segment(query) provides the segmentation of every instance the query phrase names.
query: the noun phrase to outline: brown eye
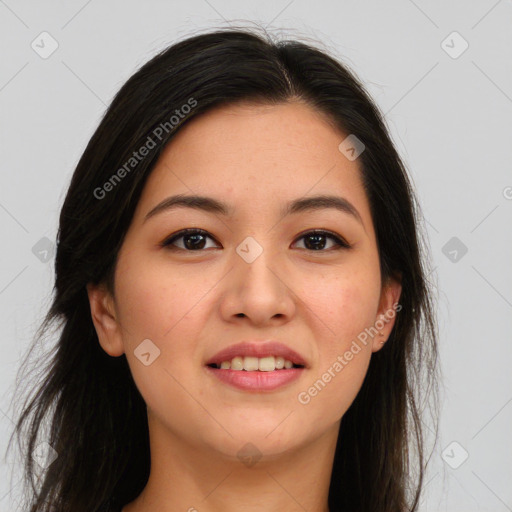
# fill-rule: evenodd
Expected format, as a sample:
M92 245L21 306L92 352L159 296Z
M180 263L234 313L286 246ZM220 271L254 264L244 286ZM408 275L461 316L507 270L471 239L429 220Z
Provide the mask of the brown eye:
M328 250L346 248L350 248L349 244L333 233L322 230L314 230L302 235L298 240L304 240L305 249L318 252L325 252ZM334 247L331 247L325 250L326 242L329 238L334 243Z
M199 229L194 229L191 228L180 231L164 241L161 245L170 249L177 249L186 250L190 252L195 251L199 251L205 249L206 241L207 238L213 239L206 231ZM183 246L181 247L174 245L176 241L182 239L183 239Z

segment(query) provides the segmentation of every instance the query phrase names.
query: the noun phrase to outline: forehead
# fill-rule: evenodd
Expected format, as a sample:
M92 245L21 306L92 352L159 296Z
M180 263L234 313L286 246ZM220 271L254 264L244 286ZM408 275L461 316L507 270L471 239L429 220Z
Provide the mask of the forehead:
M219 107L193 118L177 133L164 150L148 179L139 204L139 215L144 215L156 204L172 194L197 194L213 196L229 203L241 214L244 209L249 215L258 210L279 212L285 203L303 196L326 194L339 194L356 206L366 226L371 222L367 200L362 184L359 162L350 160L337 148L348 135L334 128L324 115L299 101L276 105L239 104Z

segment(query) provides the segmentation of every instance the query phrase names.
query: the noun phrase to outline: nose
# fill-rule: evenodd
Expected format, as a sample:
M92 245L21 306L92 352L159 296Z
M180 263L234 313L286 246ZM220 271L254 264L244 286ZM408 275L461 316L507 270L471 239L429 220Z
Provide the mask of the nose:
M221 313L224 319L229 322L240 321L244 318L251 323L258 326L282 324L288 322L294 316L296 305L296 296L292 290L294 284L290 282L290 277L286 270L286 265L279 265L280 259L267 250L263 250L259 256L253 261L249 262L235 252L233 256L233 267L224 281L224 290L221 306Z

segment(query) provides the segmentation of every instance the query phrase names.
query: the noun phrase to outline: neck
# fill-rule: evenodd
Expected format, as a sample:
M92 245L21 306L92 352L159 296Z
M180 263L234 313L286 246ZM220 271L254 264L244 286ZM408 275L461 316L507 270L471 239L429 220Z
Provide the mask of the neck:
M137 499L124 507L122 512L148 512L156 510L163 512L185 511L190 512L254 512L262 510L269 512L286 510L290 512L328 512L328 492L339 426L339 421L328 431L314 441L290 451L268 457L240 459L227 456L210 447L194 445L165 428L148 414L151 451L151 470L147 485ZM249 456L252 450L248 447Z

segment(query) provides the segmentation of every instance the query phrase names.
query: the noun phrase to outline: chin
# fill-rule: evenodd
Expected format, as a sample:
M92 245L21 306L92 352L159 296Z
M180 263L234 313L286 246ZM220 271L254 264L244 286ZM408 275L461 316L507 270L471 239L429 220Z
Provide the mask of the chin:
M278 455L291 449L301 443L301 440L305 439L306 433L302 432L290 431L291 428L296 429L297 425L286 425L287 420L283 421L290 412L278 414L265 417L261 414L255 415L253 419L233 422L218 420L229 433L219 426L215 438L210 437L205 440L211 447L229 457L236 456L245 445L254 445L255 450L267 455Z
M270 462L278 458L293 449L296 445L296 440L292 443L277 437L271 441L270 437L254 438L246 432L246 437L235 437L226 442L215 445L212 448L229 461L238 461L244 464L248 467L253 467L257 462L260 466L266 462Z

